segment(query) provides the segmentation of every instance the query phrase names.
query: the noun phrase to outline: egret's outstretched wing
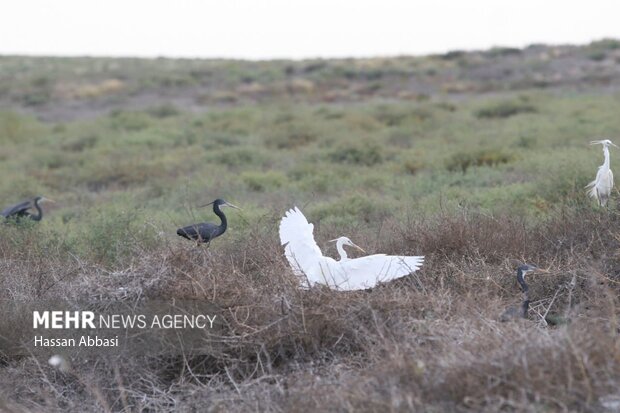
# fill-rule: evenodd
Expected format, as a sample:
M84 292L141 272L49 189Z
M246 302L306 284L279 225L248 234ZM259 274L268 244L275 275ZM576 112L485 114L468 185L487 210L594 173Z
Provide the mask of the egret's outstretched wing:
M7 218L12 216L15 215L21 215L25 213L26 213L26 211L32 207L32 202L28 200L15 205L10 206L1 211L0 214L1 215Z
M599 168L595 180L591 181L586 187L588 195L592 198L597 200L599 199L598 192L600 191L598 191L602 177L602 171L600 166Z
M340 266L339 271L340 272L338 288L346 290L366 289L374 287L377 283L389 281L412 273L419 269L422 265L424 260L424 256L391 256L383 254L377 254L355 259L343 260L339 262Z
M286 212L280 223L279 232L281 244L285 246L285 255L291 266L295 274L299 276L307 276L311 284L319 280L312 279L323 256L321 251L314 239L313 232L313 225L308 222L306 218L299 209L296 207Z
M596 186L596 180L592 181L585 187L587 189L587 193L591 198L596 199L598 198Z

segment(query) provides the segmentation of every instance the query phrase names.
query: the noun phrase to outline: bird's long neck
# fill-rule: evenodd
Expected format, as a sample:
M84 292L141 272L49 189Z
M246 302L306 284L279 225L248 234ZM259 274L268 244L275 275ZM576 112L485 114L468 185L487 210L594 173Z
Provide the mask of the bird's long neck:
M521 307L521 315L523 318L527 318L527 314L529 307L530 300L529 299L529 288L525 280L525 274L523 270L518 270L517 275L517 280L522 289L524 296L524 300Z
M348 258L348 256L343 246L344 241L340 239L337 242L336 246L341 260L347 260Z
M523 318L527 318L527 314L529 309L530 300L529 297L529 293L526 291L524 294L524 301L523 301L521 309L522 309L522 316Z
M219 217L221 221L220 226L223 232L227 227L227 220L225 215L218 205L214 204L213 208L213 212Z
M607 170L610 166L610 157L609 148L606 146L605 145L603 149L604 155L604 159L603 168L607 168Z
M39 221L42 219L43 213L41 208L39 204L39 199L36 199L34 202L34 206L38 212L37 215L31 215L30 218L31 219L35 221Z
M518 270L517 276L517 280L522 289L522 291L526 294L528 294L529 288L526 282L525 281L525 275L523 271L522 270Z

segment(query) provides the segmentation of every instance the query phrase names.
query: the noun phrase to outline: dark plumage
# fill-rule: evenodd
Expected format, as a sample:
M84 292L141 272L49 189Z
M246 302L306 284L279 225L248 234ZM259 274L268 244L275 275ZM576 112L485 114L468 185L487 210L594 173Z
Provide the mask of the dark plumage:
M50 200L41 196L36 196L34 199L25 201L8 207L3 210L0 215L7 219L15 219L19 221L22 218L28 218L34 221L39 221L43 218L43 213L41 208L39 204L44 201L54 202ZM37 210L36 216L29 211L33 208Z
M226 206L238 209L240 209L222 199L215 199L217 200L203 206L213 204L213 211L221 220L220 225L208 222L189 225L177 230L177 235L181 236L187 239L195 241L199 243L208 243L223 234L227 228L227 220L225 214L221 211L220 207L226 207Z
M525 264L518 267L517 272L517 280L522 290L524 299L520 307L512 306L505 310L500 317L500 321L504 322L520 318L527 318L527 315L529 308L530 301L529 296L529 288L525 280L525 275L529 272L536 271L539 269L534 266Z

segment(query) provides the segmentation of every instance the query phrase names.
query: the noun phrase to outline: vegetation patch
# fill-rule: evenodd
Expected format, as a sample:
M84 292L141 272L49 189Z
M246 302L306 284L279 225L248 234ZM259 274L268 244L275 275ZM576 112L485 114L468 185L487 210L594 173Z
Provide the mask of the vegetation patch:
M279 188L285 184L287 178L282 173L274 171L268 171L266 172L246 172L241 175L243 181L251 191L262 192Z
M280 118L278 123L274 129L269 132L269 136L265 139L265 143L269 146L279 149L292 149L302 147L310 144L318 140L319 134L316 129L316 126L307 122L302 122L291 119L284 119Z
M383 162L385 154L382 146L374 142L366 141L368 142L354 142L342 144L336 149L329 154L329 158L332 162L339 163L345 163L366 166L373 166Z
M506 118L520 114L529 113L535 113L539 110L533 105L528 103L517 101L501 101L478 109L475 113L476 117L482 119Z
M514 156L500 150L483 150L467 153L457 153L451 156L446 162L446 168L452 172L458 171L465 173L471 167L489 166L492 167L502 164L508 163L514 161Z
M484 52L485 56L493 58L500 58L510 56L520 55L522 52L522 50L518 48L506 47L494 47L489 50Z
M93 308L114 301L129 305L147 300L192 300L215 303L224 322L221 330L206 333L203 348L191 353L176 345L170 353L158 356L70 357L71 371L60 372L47 364L47 356L8 356L0 348L0 411L280 411L603 411L618 398L620 360L617 331L620 318L620 219L615 191L606 210L595 205L583 190L602 162L601 150L587 145L594 135L616 136L620 128L619 70L607 64L603 80L586 47L537 45L517 52L470 52L448 56L256 62L208 60L0 57L0 143L0 199L5 207L39 194L57 201L43 206L44 220L0 225L0 302L59 300L92 303ZM425 255L424 266L416 273L365 291L342 292L321 287L303 288L284 257L277 226L285 210L297 205L313 225L314 237L324 256L339 257L332 239L345 235L367 252L348 248L350 258L373 254ZM193 222L218 221L210 209L194 209L221 196L243 210L227 210L229 230L206 248L178 237L175 229ZM523 300L514 269L524 261L549 271L527 277L531 301L527 319L501 324L499 314ZM122 90L111 94L85 93L77 103L62 85L99 85L107 79L122 79ZM612 41L598 45L609 63L620 51ZM16 320L9 313L0 320L0 332L13 331ZM463 84L457 96L443 96L443 85ZM206 107L195 107L196 96L203 96ZM618 156L612 147L612 170Z
M229 147L213 153L207 154L207 158L230 167L254 167L262 164L266 158L262 151L258 151L247 147Z
M173 104L169 103L165 103L160 105L151 107L147 111L150 115L156 118L164 118L176 116L180 114L180 110Z
M113 129L129 131L139 131L149 127L151 123L149 116L143 112L135 111L113 110L110 114L110 124Z

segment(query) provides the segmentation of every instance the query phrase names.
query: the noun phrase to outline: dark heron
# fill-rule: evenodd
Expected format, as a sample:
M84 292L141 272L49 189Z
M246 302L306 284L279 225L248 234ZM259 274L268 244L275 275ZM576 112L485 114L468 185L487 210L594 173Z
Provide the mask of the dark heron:
M213 204L213 212L219 217L221 221L220 225L208 222L190 225L177 230L177 235L181 236L190 240L194 240L198 243L208 243L215 238L223 234L227 228L227 220L225 215L220 208L225 207L231 207L237 209L241 209L233 205L222 199L216 199L216 200L207 204L200 206L203 207Z
M530 303L529 294L529 288L525 280L526 274L530 272L541 271L540 269L532 265L525 264L518 267L517 272L517 281L522 290L524 299L520 307L512 306L505 310L500 317L500 321L504 322L521 318L526 319Z
M31 200L27 200L17 204L8 207L3 210L0 215L7 219L14 219L18 221L24 218L28 218L34 221L40 221L43 216L43 212L40 206L40 203L47 202L55 202L50 199L41 196L37 196ZM37 214L35 215L31 212L32 208L37 210Z

